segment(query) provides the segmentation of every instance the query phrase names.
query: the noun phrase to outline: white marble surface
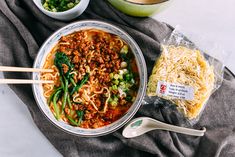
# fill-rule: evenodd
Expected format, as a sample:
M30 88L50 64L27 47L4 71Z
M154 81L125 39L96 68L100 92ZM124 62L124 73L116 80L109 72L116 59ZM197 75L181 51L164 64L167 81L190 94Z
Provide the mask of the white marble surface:
M231 56L221 59L226 60L225 64L235 73L235 64L233 64L233 60L235 60L235 46L234 42L235 32L235 0L228 0L224 1L218 0L175 0L169 8L160 14L154 16L154 18L172 25L172 26L181 25L186 30L191 30L195 34L201 34L204 38L217 43L228 52ZM61 156L60 154L49 142L37 128L33 122L27 109L21 101L6 85L0 85L0 104L1 108L0 119L0 157L28 157L35 156L33 157L50 156L57 157Z

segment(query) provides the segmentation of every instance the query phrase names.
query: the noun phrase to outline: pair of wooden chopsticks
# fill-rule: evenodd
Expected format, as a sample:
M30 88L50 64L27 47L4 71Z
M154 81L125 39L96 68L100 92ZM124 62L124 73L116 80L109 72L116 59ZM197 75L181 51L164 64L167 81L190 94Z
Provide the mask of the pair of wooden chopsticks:
M32 84L37 83L35 84L48 83L54 83L54 81L50 80L35 80L19 79L0 79L0 84ZM53 70L51 69L43 69L31 68L15 67L4 66L0 66L0 71L17 72L53 72Z

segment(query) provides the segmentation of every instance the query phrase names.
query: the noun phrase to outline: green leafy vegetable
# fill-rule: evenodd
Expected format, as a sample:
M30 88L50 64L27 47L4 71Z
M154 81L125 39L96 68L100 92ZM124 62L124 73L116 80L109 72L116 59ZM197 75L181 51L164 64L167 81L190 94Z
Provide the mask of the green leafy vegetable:
M76 87L76 84L73 78L71 77L70 76L70 81L74 87L75 85Z
M127 61L128 59L127 54L123 53L121 53L120 56L124 61Z
M62 108L61 112L63 112L67 101L68 103L70 108L71 108L71 104L68 91L69 80L75 87L76 85L76 84L73 79L71 74L70 73L72 70L74 66L71 62L69 58L65 53L61 52L57 52L55 55L54 63L58 69L60 74L60 78L61 86L63 89L63 93ZM64 71L63 66L67 66L68 70L67 68L66 74Z
M76 112L79 119L78 121L78 125L80 125L82 121L84 115L84 111L80 110L77 110Z
M48 104L50 104L53 99L53 98L57 91L61 90L62 88L63 90L63 87L59 87L59 88L54 89L53 93L51 94L48 100Z
M124 80L128 82L130 82L133 78L134 80L134 77L132 73L128 73L124 75Z
M132 100L132 96L131 95L127 95L125 99L129 102L133 101Z
M73 88L71 92L69 93L72 95L76 92L88 81L89 77L89 73L87 73L81 81L77 83L78 84L74 87Z
M72 109L72 105L70 100L70 96L68 94L67 99L67 101L70 109Z
M54 63L59 70L60 73L63 77L63 75L67 78L69 77L69 73L70 73L74 66L71 62L69 58L65 53L61 52L57 52L55 55ZM68 66L68 71L64 74L63 68L63 64L64 64Z
M67 81L64 77L64 83L65 81L64 88L64 92L62 104L62 113L65 107L66 102L68 95L68 79Z
M68 115L65 116L68 118L68 119L71 125L78 126L80 125L73 119L73 118Z
M58 108L57 101L58 99L60 94L62 91L63 90L58 90L55 94L53 98L53 104L54 110L56 115L55 116L57 120L60 119L59 106Z

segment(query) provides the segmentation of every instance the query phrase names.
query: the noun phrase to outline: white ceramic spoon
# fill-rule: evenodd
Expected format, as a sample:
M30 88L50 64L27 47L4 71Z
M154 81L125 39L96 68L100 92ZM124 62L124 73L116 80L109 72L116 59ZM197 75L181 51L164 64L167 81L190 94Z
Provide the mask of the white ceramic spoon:
M123 136L127 138L131 138L142 135L143 134L149 131L157 129L171 131L184 134L195 136L203 136L206 130L206 128L201 129L203 130L198 130L181 127L176 126L167 124L151 118L147 117L140 117L133 120L127 124L122 133Z

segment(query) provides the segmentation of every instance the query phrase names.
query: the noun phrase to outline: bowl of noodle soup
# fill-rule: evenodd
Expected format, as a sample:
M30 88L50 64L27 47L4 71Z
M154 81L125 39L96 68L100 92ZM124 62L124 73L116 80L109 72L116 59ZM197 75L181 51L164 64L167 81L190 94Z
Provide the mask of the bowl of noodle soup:
M53 69L52 73L33 73L33 79L49 80L53 80L53 84L33 84L33 90L36 101L40 109L52 124L66 132L74 135L90 137L106 135L120 128L130 120L138 110L141 105L142 100L146 90L147 77L145 60L140 49L134 40L125 32L121 29L108 23L92 20L86 20L70 24L58 30L47 39L41 47L35 60L34 64L34 68L38 68Z

